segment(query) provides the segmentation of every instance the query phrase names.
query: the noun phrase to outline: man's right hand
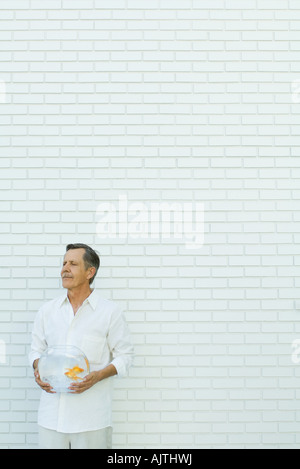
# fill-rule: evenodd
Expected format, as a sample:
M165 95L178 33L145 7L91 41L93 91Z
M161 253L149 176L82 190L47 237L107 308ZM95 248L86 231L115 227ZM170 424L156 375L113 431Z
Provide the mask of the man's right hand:
M34 371L35 380L37 384L41 387L41 389L48 393L56 393L51 389L53 389L50 385L49 383L44 383L46 382L41 381L38 369L38 361L40 360L35 360L33 365Z

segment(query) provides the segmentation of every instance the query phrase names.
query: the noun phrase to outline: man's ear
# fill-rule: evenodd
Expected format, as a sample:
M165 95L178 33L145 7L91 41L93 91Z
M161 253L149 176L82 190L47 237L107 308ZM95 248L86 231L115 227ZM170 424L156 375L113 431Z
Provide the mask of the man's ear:
M96 272L96 268L94 267L90 267L88 270L88 274L87 279L91 279L95 274Z

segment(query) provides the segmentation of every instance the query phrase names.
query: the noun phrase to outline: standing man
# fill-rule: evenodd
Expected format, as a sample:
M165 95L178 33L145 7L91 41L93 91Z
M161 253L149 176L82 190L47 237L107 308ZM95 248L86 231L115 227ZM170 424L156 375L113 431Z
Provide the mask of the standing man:
M133 347L130 341L129 331L120 307L112 301L101 298L91 286L101 264L98 255L92 248L84 244L68 244L61 272L62 284L66 291L63 295L43 305L36 316L33 329L31 351L29 355L30 364L33 366L36 383L43 389L38 415L40 449L110 449L112 428L112 400L113 376L126 376L133 359ZM41 381L38 370L38 361L44 351L50 346L71 345L76 346L84 352L90 363L90 374L81 381L70 386L71 393L54 393L49 384Z

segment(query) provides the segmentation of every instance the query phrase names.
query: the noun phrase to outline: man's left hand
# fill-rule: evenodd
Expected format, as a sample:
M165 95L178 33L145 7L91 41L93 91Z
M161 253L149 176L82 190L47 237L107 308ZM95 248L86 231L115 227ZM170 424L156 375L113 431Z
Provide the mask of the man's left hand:
M72 383L69 388L71 392L75 394L79 394L84 392L93 386L100 381L114 376L117 375L117 370L113 364L109 364L106 368L103 369L98 371L92 372L85 377L81 382L76 383Z
M92 372L85 377L81 382L76 383L72 383L69 388L71 392L71 393L78 394L82 393L89 389L101 380L101 376L99 372L95 371L96 372Z

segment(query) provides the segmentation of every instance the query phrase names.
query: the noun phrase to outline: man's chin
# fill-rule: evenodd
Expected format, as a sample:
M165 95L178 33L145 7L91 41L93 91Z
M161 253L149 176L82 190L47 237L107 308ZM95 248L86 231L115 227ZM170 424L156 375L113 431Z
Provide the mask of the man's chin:
M63 278L62 280L62 284L64 288L70 288L72 285L72 279L70 278Z

